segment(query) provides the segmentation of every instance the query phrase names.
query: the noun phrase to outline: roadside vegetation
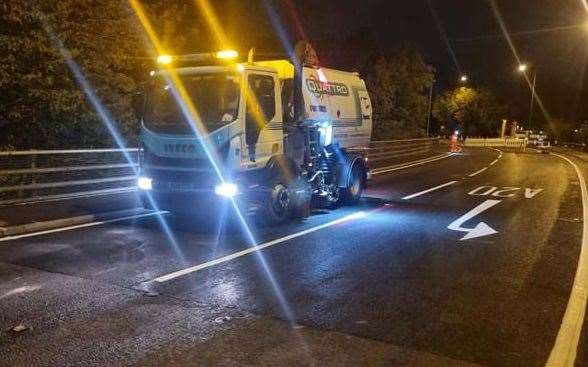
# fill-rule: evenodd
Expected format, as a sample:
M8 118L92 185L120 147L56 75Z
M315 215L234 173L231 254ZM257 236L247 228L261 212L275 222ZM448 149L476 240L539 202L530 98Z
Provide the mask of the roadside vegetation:
M73 75L72 68L78 68L112 118L112 122L130 147L137 144L138 120L135 112L141 104L143 84L153 64L154 53L127 3L102 0L43 0L34 2L6 0L0 3L0 132L0 149L33 149L110 147L115 143ZM435 77L435 71L415 47L408 45L383 55L378 53L377 43L362 42L360 47L347 52L359 55L354 59L361 62L352 66L361 70L373 101L374 121L373 140L421 137L426 136L430 89ZM469 134L491 135L497 131L504 109L487 90L469 87L446 91L436 98L430 129L432 134L442 133L453 113ZM194 5L187 3L152 0L143 2L166 49L179 53L200 51L210 46L208 36L199 22ZM75 64L66 65L64 56L69 54ZM342 53L344 46L330 46ZM327 63L334 61L326 58Z

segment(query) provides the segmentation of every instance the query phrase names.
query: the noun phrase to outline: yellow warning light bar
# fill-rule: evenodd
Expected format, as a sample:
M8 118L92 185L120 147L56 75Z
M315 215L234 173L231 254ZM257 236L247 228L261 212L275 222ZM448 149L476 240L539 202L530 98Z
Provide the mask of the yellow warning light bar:
M157 58L157 63L160 64L169 64L171 63L173 59L171 55L163 54L164 55L159 55Z
M221 59L233 59L238 57L238 52L234 50L223 50L216 52L216 58Z

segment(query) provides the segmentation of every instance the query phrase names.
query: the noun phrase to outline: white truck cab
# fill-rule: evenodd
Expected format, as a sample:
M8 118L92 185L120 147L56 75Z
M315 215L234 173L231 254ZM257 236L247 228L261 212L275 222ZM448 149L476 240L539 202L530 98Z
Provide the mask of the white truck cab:
M210 204L206 192L235 197L264 210L273 222L282 221L302 210L296 206L309 207L312 203L331 206L344 201L356 202L366 184L367 164L361 155L350 151L368 146L372 127L371 103L364 83L358 74L319 67L302 62L297 70L289 59L254 61L251 52L247 62L225 62L194 66L173 65L173 57L165 58L170 61L161 70L151 73L153 81L143 113L141 175L145 195L152 195L161 208L171 210L178 204L196 208L198 202ZM204 194L206 200L193 199Z

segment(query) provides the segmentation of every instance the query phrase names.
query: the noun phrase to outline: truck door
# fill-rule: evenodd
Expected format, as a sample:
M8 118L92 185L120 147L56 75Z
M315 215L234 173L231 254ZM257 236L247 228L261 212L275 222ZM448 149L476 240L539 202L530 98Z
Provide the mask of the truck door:
M359 101L360 103L362 124L366 124L366 120L370 120L371 123L372 113L371 104L368 92L364 90L359 90L358 93Z
M258 73L256 72L247 74L247 80L245 94L246 103L245 126L245 145L242 149L245 154L244 160L247 166L256 167L262 166L271 156L271 155L280 151L283 136L282 129L282 124L280 120L282 114L278 104L279 102L279 88L276 75L271 73Z
M372 128L372 117L373 113L372 109L371 102L368 92L365 90L358 90L358 96L361 116L359 116L361 120L361 126L358 130L356 127L357 134L361 136L358 142L359 145L363 145L368 143L370 139Z

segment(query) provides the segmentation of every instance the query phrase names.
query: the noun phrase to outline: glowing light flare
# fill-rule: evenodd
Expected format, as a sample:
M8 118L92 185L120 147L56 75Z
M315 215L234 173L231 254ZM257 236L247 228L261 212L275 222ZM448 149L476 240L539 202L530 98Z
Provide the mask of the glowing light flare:
M143 176L139 176L137 180L137 185L139 189L144 190L152 190L152 179L148 177Z
M225 182L220 184L215 187L215 193L220 196L224 197L231 198L237 195L238 191L238 187L235 183Z
M221 59L234 59L238 57L238 52L234 50L221 50L216 53L216 58Z
M298 33L298 38L303 39L303 40L308 39L308 38L304 29L304 27L299 17L295 7L292 0L286 0L286 2L290 15L294 22L294 24Z
M175 69L171 68L169 64L162 64L166 73L164 75L171 86L172 84L172 93L182 112L188 121L196 136L200 137L204 146L204 150L220 180L225 181L217 162L220 162L215 149L212 145L209 139L204 139L207 134L206 130L202 124L200 116L191 99L187 91L179 77ZM164 50L151 23L146 14L142 6L138 0L129 0L132 7L155 49L160 54L165 54Z
M524 64L519 64L517 70L522 73L526 72L528 69L528 65L523 63Z
M462 75L460 78L460 82L465 83L468 81L468 76L466 75Z
M256 252L257 257L269 281L281 307L286 317L292 325L295 325L295 317L274 276L262 253ZM177 75L172 69L168 69L169 76L173 80L174 84L172 91L180 97L182 112L189 117L197 116L196 111L192 103L190 98ZM219 41L223 45L227 45L226 38L210 4L205 0L196 0L196 3L205 16L205 18ZM162 48L148 18L146 16L138 0L130 0L133 9L139 18L149 37L158 52L161 52ZM230 198L231 203L244 231L246 234L251 245L255 246L257 242L254 237L248 224L234 199ZM222 182L225 182L216 162L217 162L214 148L210 146L210 142L207 138L202 140L209 144L204 144L204 150L215 169L217 174ZM201 124L199 117L196 122L190 121L193 127L197 129L198 136L202 137L207 135ZM301 340L305 350L309 349L300 334L296 333ZM250 103L252 93L247 93L246 103ZM249 90L248 83L244 83L247 90Z
M316 70L319 78L319 82L320 81L324 83L327 83L328 81L322 69L320 68Z
M498 7L495 0L490 0L490 5L494 15L499 25L503 35L509 46L516 61L518 65L522 65L523 63L521 60L508 31L506 25ZM541 98L535 91L535 100L540 108L543 114L545 119L549 122L551 121L551 117L544 105ZM525 72L525 78L530 89L532 88L531 80Z
M122 153L125 159L131 166L135 175L138 175L138 170L134 163L135 161L125 149L127 148L123 138L116 128L112 117L107 109L105 108L95 92L95 88L92 87L82 72L79 66L74 60L71 53L53 31L51 27L43 16L41 20L44 28L54 46L58 49L67 66L71 71L76 81L85 94L100 120L110 134L115 144L121 149L123 149ZM161 225L164 232L171 244L181 262L185 264L185 258L178 245L176 240L167 223L161 214L157 214L157 219ZM151 206L157 212L161 212L157 204L151 195L147 194L146 196Z
M220 22L213 8L210 4L208 0L194 0L197 6L204 15L204 19L207 23L216 39L220 47L228 47L230 44L224 32Z
M274 8L273 4L268 0L263 0L263 4L268 15L268 17L279 38L282 45L286 52L294 63L296 68L300 67L299 66L299 62L295 59L294 54L294 47L290 37L285 27L281 23L279 14ZM305 37L300 37L303 39L308 39ZM298 28L302 25L297 24Z
M158 64L167 65L172 63L173 59L174 58L170 55L166 54L162 54L157 57L157 62Z
M448 38L447 33L442 23L440 18L431 1L432 0L427 0L428 6L432 14L437 28L449 54L451 57L457 70L461 73L462 69L460 64Z

